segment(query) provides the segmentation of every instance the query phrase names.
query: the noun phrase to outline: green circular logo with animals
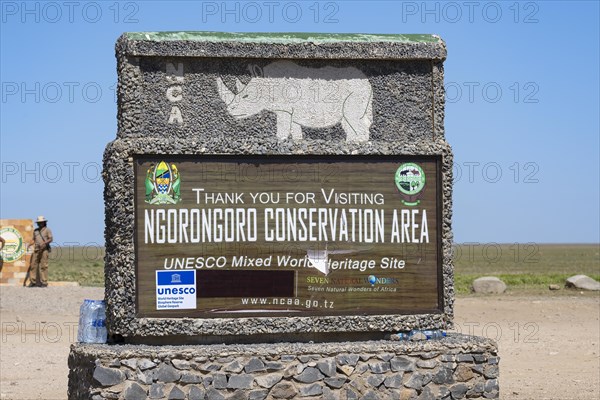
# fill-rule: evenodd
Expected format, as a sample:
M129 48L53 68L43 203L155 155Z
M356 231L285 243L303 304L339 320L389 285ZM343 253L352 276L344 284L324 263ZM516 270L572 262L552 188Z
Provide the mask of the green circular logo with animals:
M25 247L23 242L23 238L20 232L16 229L12 227L7 227L0 229L0 235L5 241L4 247L2 248L1 255L3 262L13 262L18 260L22 257L25 252Z
M419 198L425 186L426 180L425 174L422 168L417 163L404 163L397 168L395 175L395 183L402 197L402 202L406 205L411 206L418 205L420 202Z

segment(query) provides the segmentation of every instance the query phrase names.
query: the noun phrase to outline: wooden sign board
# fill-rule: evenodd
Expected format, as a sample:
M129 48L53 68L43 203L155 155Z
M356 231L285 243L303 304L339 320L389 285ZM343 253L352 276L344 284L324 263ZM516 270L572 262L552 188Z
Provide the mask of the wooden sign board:
M441 156L342 156L287 155L267 156L238 155L202 156L165 155L159 156L140 155L134 158L135 180L135 244L137 296L136 317L184 318L218 318L256 316L366 315L442 313L444 309L441 250Z
M103 169L106 229L105 290L108 334L128 343L173 343L254 342L285 340L352 340L378 338L382 333L416 329L452 329L454 297L451 218L452 200L452 151L444 136L444 102L443 63L447 55L444 41L436 35L299 34L182 32L140 32L124 34L116 44L119 77L118 134L105 150Z

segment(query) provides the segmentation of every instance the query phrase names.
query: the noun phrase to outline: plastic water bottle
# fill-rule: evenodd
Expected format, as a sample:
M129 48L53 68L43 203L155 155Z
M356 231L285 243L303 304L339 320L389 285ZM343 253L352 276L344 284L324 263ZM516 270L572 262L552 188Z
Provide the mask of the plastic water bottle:
M421 333L425 334L428 340L432 340L441 339L446 336L446 332L441 330L425 330Z
M94 324L96 328L96 337L95 343L107 343L106 314L105 301L101 300L103 301L98 301L96 313L96 319L94 320Z
M105 321L106 317L105 308L105 302L102 300L92 300L86 299L80 307L80 315L78 331L78 341L84 343L106 343L107 338L107 334Z
M78 334L77 338L78 342L86 343L90 343L91 337L91 333L92 317L91 308L92 300L85 299L80 308L80 312L78 330Z
M400 332L395 336L399 339L397 340L409 340L411 335L411 332Z
M401 340L405 341L410 340L415 334L419 333L425 335L427 340L434 340L441 339L446 336L446 332L442 330L412 330L410 331L400 332L395 335L396 340Z

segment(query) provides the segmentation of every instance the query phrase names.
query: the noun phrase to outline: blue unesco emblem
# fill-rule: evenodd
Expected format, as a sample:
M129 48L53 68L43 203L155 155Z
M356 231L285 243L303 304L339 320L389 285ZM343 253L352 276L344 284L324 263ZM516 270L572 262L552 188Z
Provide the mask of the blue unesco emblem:
M195 309L197 305L196 298L196 282L195 271L180 271L156 270L156 310L191 309Z

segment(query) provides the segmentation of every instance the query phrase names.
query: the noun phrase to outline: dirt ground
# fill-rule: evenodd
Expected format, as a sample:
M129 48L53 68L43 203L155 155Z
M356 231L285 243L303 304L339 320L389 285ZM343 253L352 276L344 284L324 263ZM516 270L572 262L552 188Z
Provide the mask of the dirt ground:
M600 295L572 293L572 295L550 296L522 296L508 295L488 297L459 297L456 303L456 322L458 331L498 339L500 354L500 383L502 399L600 399ZM0 321L1 325L0 362L0 399L40 399L49 400L66 398L68 368L67 361L69 346L76 338L79 305L84 298L103 299L103 288L69 287L32 288L0 287Z

